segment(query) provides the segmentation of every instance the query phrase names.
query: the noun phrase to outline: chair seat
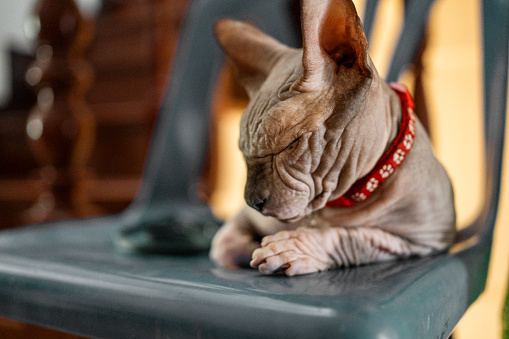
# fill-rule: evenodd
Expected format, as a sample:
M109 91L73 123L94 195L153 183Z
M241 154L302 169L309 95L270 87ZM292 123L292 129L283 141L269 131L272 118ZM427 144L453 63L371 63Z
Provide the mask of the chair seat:
M432 257L342 269L296 277L264 276L254 269L229 270L215 267L205 253L179 256L121 254L115 249L113 240L122 224L115 218L106 217L83 221L47 224L3 232L0 236L0 316L91 337L243 337L286 338L309 337L372 338L447 337L470 303L484 288L485 270L480 270L476 280L480 286L470 279L465 262L477 259L481 268L489 259L489 251L479 246L455 254L445 253Z

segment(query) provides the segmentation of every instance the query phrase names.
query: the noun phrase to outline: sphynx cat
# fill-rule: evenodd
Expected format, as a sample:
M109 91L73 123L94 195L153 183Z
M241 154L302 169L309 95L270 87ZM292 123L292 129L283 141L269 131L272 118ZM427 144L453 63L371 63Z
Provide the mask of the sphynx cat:
M239 144L247 165L247 180L245 191L246 208L222 226L213 239L210 258L223 267L236 268L250 264L264 274L283 272L289 276L392 259L427 255L448 249L454 241L456 220L452 186L445 170L435 157L423 126L413 115L413 105L401 85L389 86L380 77L368 54L366 37L352 0L303 0L302 8L303 49L289 48L247 23L224 19L216 22L215 31L217 39L232 62L238 78L251 99L242 117Z

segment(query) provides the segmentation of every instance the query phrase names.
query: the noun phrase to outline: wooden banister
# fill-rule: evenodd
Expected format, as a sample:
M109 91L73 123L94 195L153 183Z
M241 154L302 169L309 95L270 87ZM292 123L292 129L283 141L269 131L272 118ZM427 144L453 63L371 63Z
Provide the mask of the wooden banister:
M91 24L85 21L73 0L38 0L34 13L38 20L40 27L36 43L36 60L26 73L27 82L34 87L37 94L37 101L28 118L26 128L30 146L41 167L40 174L46 188L29 212L31 221L37 222L88 215L90 209L84 184L87 174L86 165L94 140L95 123L93 115L85 103L84 97L92 82L93 73L89 63L82 57L91 40L93 30Z

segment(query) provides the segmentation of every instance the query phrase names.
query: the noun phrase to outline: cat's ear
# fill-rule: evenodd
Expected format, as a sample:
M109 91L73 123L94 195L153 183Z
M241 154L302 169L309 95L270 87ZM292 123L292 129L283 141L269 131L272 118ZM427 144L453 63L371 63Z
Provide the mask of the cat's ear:
M215 34L220 44L227 55L232 61L236 75L250 97L257 91L265 80L273 66L279 58L288 48L274 39L268 36L249 23L225 19L217 21L215 25Z
M357 14L355 6L351 0L302 0L301 19L303 34L303 57L304 75L300 84L305 86L320 87L320 82L330 74L330 67L331 63L357 69L362 76L373 78L373 72L369 65L368 45L360 19Z

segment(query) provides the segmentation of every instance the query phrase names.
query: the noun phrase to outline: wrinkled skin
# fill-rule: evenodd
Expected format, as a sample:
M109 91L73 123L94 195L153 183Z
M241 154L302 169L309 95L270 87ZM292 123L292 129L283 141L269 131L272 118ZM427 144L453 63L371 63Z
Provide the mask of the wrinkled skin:
M246 207L236 216L224 224L214 238L210 254L213 261L227 268L241 267L249 263L265 275L281 271L288 275L304 274L344 266L357 265L415 255L425 255L446 249L452 244L455 233L455 217L453 193L448 176L434 156L425 131L418 121L414 147L398 170L366 200L348 208L325 207L326 202L344 194L354 182L368 174L397 135L401 118L401 108L398 96L379 76L367 53L367 47L361 25L351 1L302 1L304 50L285 47L248 24L223 19L216 24L216 36L232 61L238 76L250 96L250 102L242 117L239 146L244 156L248 170L245 192Z

